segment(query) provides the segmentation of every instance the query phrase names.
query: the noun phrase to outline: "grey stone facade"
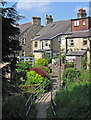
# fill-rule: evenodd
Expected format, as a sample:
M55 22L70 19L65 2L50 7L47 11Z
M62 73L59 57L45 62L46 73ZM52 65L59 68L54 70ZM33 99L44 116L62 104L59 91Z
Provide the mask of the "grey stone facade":
M41 26L41 18L37 17L32 17L32 23L28 23L20 25L17 27L19 28L21 32L19 36L20 45L22 46L22 50L20 51L19 56L27 56L31 54L32 52L32 42L31 41L37 33L41 30L43 26ZM33 21L34 19L34 23Z

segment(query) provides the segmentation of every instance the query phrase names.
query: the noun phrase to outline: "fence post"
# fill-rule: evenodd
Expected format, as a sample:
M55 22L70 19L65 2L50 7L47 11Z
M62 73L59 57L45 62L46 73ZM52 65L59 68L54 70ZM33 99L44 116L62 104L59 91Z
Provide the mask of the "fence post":
M65 72L65 88L67 91L67 86L66 82L67 74Z

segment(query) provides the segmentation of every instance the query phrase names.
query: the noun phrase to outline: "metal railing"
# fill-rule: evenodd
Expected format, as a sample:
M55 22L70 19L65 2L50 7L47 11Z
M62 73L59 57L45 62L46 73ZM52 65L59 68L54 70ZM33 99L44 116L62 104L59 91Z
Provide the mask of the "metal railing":
M53 97L55 93L54 91L54 93L52 92L56 89L54 87L51 91L51 106L53 114L56 116L56 110L55 112L56 104L54 100Z
M34 101L39 99L39 98L42 93L38 96L39 93L43 90L44 90L44 89L46 86L45 85L47 81L44 82L39 86L36 88L35 89L29 97L25 105L26 108L28 106L27 113L26 111L26 116L27 116L32 105ZM37 95L38 97L36 100ZM44 92L45 91L43 91L43 92ZM30 101L30 104L29 103ZM29 105L28 105L28 104L29 104Z

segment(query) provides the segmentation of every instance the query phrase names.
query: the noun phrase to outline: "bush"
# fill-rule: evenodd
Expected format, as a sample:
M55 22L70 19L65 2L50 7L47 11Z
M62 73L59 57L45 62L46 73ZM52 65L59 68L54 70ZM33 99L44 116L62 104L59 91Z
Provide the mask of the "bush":
M24 78L25 80L26 75L26 73L31 67L31 66L30 62L26 62L20 61L20 62L16 64L16 69L14 70L16 70L15 74L16 84L19 85L21 84L19 83L21 83Z
M91 82L90 84L87 82L86 82L82 85L83 84L75 85L71 91L67 90L62 90L56 94L55 99L54 98L56 105L57 103L56 107L55 112L56 110L56 118L65 118L74 119L74 118L79 120L81 118L85 120L88 120L90 116L89 103L89 89L91 86ZM52 118L50 117L54 118L51 108L51 106L49 106L47 114L48 118Z
M40 75L45 78L47 77L46 72L41 69L42 68L31 68L30 71L34 71Z
M12 96L10 97L9 97L5 100L1 103L3 103L2 108L2 118L5 119L15 119L13 118L17 119L18 117L18 119L23 118L27 118L25 114L26 114L25 106L26 100L27 99L23 96ZM32 107L31 108L31 109L29 113L29 116L27 117L31 118L34 117L32 118L36 118L37 112L36 107L35 109L35 104L34 103Z
M42 56L42 58L46 59L48 62L48 64L51 63L52 58L44 52Z
M42 58L38 59L35 63L35 67L44 66L48 67L48 61L46 59Z
M65 66L66 68L73 67L74 63L65 63Z
M27 72L26 76L27 80L25 81L25 85L36 84L40 85L44 80L44 78L42 76L38 74L34 71L30 71L28 72Z
M43 66L39 68L41 68L41 69L48 73L50 73L50 69L47 67Z
M73 68L68 68L67 70L66 68L62 75L62 79L65 83L65 72L67 74L67 78L66 79L67 83L67 87L68 87L73 83L79 81L79 78L81 74L80 70L76 70Z

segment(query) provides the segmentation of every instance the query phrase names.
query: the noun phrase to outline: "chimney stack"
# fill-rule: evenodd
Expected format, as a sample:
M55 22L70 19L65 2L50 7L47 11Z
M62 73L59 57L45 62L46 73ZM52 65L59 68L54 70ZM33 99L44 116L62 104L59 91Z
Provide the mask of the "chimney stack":
M32 24L35 25L41 25L41 18L39 17L32 17Z
M46 20L46 25L52 22L53 22L52 14L51 16L50 14L48 18L48 15L46 15L45 22Z
M77 17L79 18L83 18L87 16L86 10L85 10L82 8L78 10Z

